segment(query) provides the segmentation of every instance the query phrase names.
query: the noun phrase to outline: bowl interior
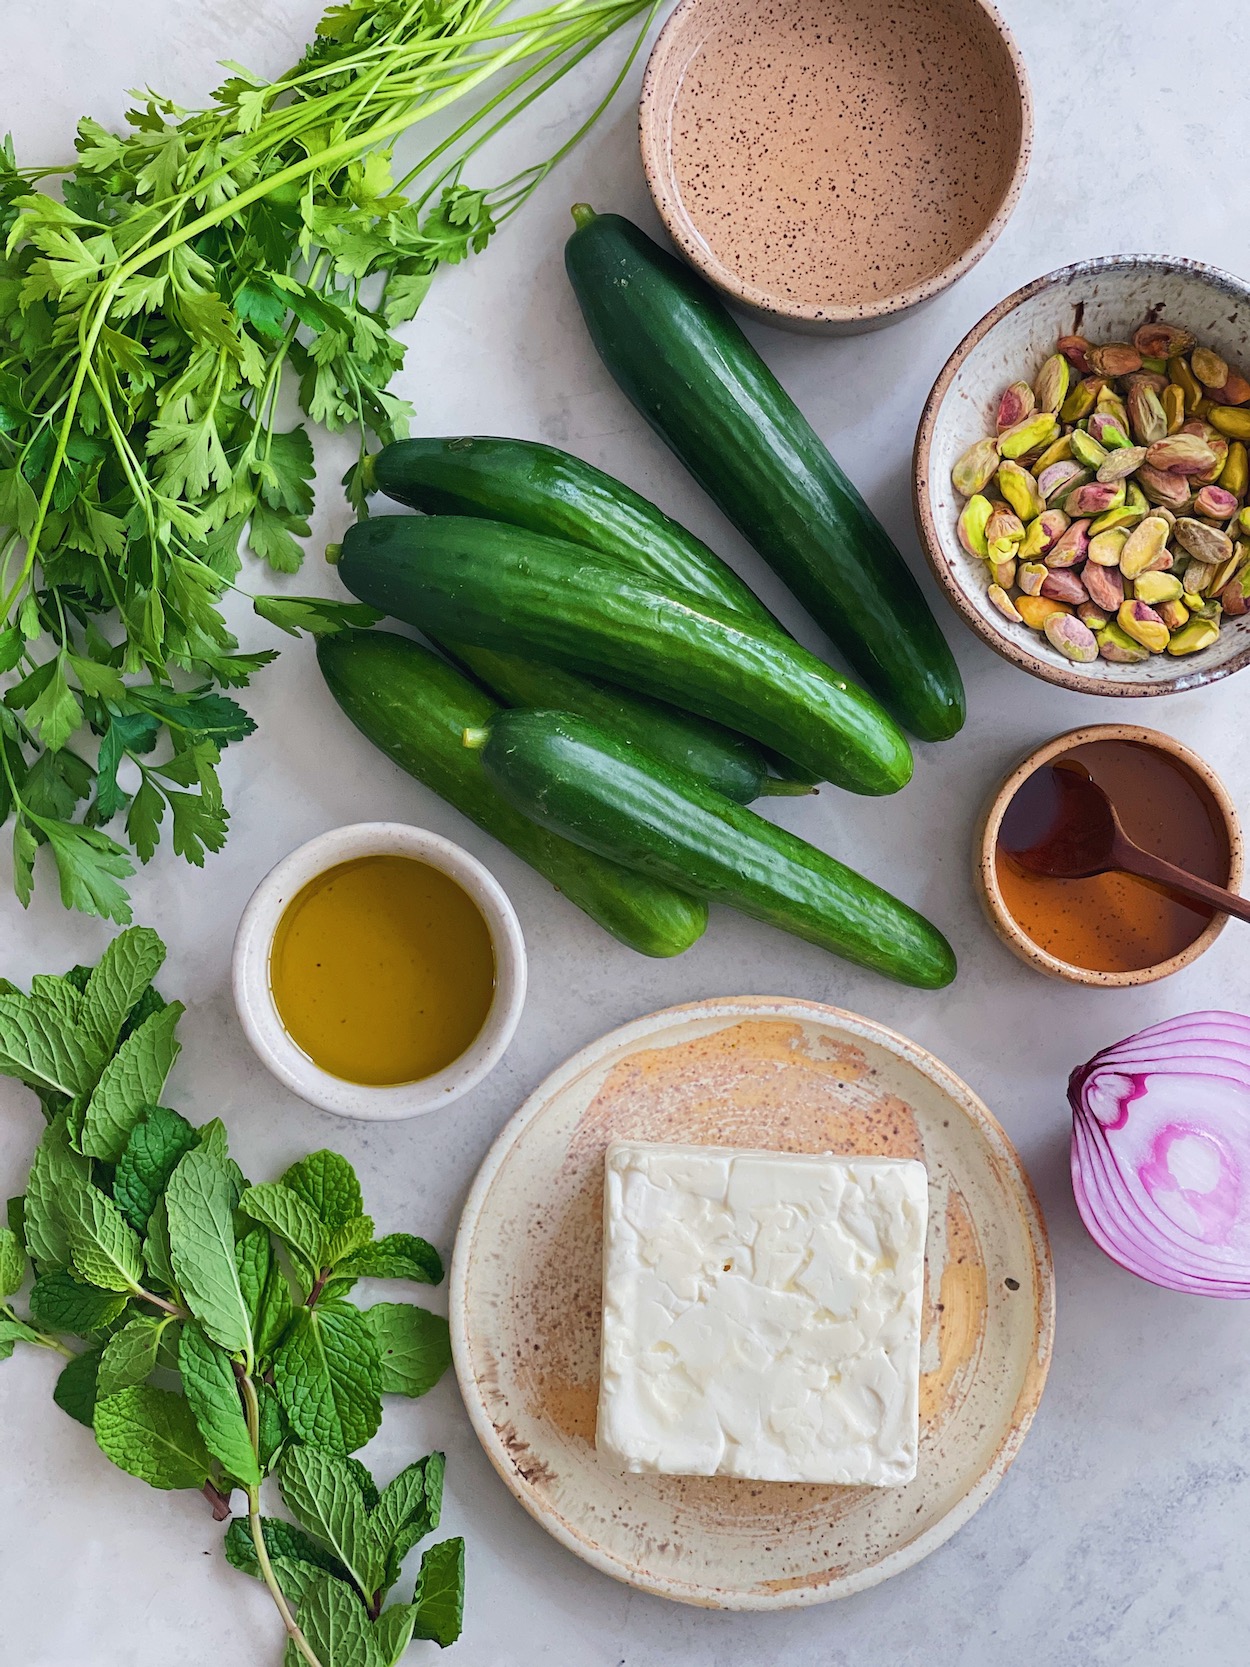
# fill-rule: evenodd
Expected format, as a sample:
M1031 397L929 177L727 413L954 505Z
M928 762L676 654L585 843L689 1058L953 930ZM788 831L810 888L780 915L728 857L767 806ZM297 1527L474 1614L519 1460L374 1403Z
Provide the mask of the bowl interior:
M1191 657L1154 656L1133 666L1104 662L1075 666L1058 653L1038 631L1004 620L988 599L985 565L962 550L955 526L964 501L951 485L951 467L972 443L994 432L994 412L1001 392L1014 380L1032 381L1060 335L1079 332L1095 342L1128 338L1149 317L1184 325L1235 366L1250 363L1250 289L1234 277L1195 264L1128 256L1081 264L1038 280L1001 304L960 345L940 377L921 426L917 452L916 489L922 537L934 571L961 615L991 647L1041 677L1087 693L1130 695L1161 694L1198 686L1239 669L1250 657L1250 617L1224 621L1217 643Z
M649 65L641 111L642 153L657 205L676 241L705 274L746 304L810 319L868 318L924 298L970 266L1008 214L1027 145L1028 97L1019 63L995 14L975 0L685 0L665 27Z
M1113 724L1088 726L1059 735L1027 755L1001 782L983 814L976 846L976 862L980 893L993 928L1014 953L1043 973L1075 983L1097 987L1132 987L1154 982L1188 966L1209 948L1223 929L1229 917L1217 914L1169 959L1122 971L1105 971L1059 957L1033 938L1014 915L1003 889L998 862L998 839L1004 815L1025 781L1040 767L1067 756L1074 749L1107 742L1125 742L1152 749L1185 773L1198 796L1207 803L1215 825L1222 831L1224 847L1218 881L1234 891L1241 890L1244 873L1244 849L1237 810L1222 780L1201 757L1176 739L1156 730L1135 725Z

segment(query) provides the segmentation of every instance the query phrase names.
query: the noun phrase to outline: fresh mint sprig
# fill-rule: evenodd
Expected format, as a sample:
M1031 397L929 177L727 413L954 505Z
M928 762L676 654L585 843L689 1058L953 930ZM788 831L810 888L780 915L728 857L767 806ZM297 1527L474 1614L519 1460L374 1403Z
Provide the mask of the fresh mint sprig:
M408 1552L439 1526L444 1464L438 1452L415 1461L380 1489L354 1453L380 1428L384 1394L423 1395L439 1380L451 1360L446 1320L404 1301L360 1306L348 1299L360 1277L440 1283L443 1263L430 1243L404 1232L377 1237L352 1165L333 1151L314 1152L290 1167L279 1181L250 1186L230 1154L219 1119L197 1128L161 1102L175 1057L181 1004L164 1002L153 986L166 952L156 932L134 927L115 938L97 966L33 979L30 992L0 984L0 1071L37 1093L48 1125L36 1147L24 1195L11 1199L0 1235L0 1360L22 1342L65 1358L53 1395L64 1411L93 1430L101 1451L117 1466L159 1490L200 1490L224 1522L235 1491L246 1497L246 1514L230 1519L223 1546L229 1562L267 1585L287 1632L286 1667L394 1667L414 1637L449 1646L461 1633L464 1541L447 1539L424 1550L410 1600L389 1602ZM261 1488L272 1475L293 1521L261 1514Z
M165 836L195 866L224 845L229 821L217 774L222 750L255 727L240 706L217 690L243 688L274 653L240 653L220 606L241 575L240 544L275 572L297 570L313 504L314 447L308 430L280 416L295 399L313 424L357 433L360 454L403 433L410 407L387 389L406 352L393 329L414 317L437 270L480 250L599 113L547 159L484 191L462 177L480 145L630 19L643 19L630 61L658 0L560 0L520 14L507 0L355 0L327 11L302 61L272 81L233 64L206 109L187 110L150 91L138 96L122 135L81 120L73 165L55 170L21 168L8 141L0 145L0 792L0 825L12 820L15 892L28 904L40 847L52 854L65 906L129 922L126 881ZM257 611L282 628L328 630L374 617L356 604L258 597ZM392 145L407 128L463 102L463 119L395 179ZM365 507L359 462L344 483L357 510ZM60 195L37 188L55 175Z

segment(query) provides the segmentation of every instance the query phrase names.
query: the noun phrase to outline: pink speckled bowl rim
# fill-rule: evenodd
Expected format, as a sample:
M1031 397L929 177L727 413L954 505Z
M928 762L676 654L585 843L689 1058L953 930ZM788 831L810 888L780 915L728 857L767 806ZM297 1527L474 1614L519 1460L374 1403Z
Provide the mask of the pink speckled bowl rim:
M998 1120L968 1084L921 1045L873 1019L812 1000L790 997L739 996L705 999L661 1009L616 1028L578 1050L533 1091L496 1136L473 1181L461 1215L449 1274L449 1321L454 1368L470 1423L495 1471L529 1515L566 1548L597 1570L648 1593L701 1607L758 1612L813 1606L860 1592L910 1568L948 1541L989 1499L1017 1457L1038 1408L1053 1356L1056 1296L1053 1256L1042 1207L1018 1152ZM1030 1357L1034 1365L1004 1423L1004 1432L977 1479L925 1533L855 1575L834 1582L813 1583L764 1597L755 1592L700 1589L700 1596L674 1580L626 1565L545 1505L520 1477L500 1439L474 1374L474 1348L467 1293L478 1228L496 1180L517 1143L557 1098L610 1057L658 1045L666 1033L691 1021L722 1019L727 1026L755 1016L824 1024L850 1038L883 1048L925 1075L969 1121L1004 1174L1014 1177L1020 1217L1032 1252L1035 1276Z
M1111 697L1151 697L1198 689L1235 673L1250 663L1250 634L1242 650L1221 663L1207 666L1187 666L1178 660L1175 676L1148 684L1092 678L1070 664L1054 664L1025 650L981 615L971 603L963 581L949 559L931 508L931 451L943 401L969 354L1001 320L1036 296L1077 278L1091 278L1126 267L1147 267L1159 272L1184 272L1198 276L1244 305L1250 305L1250 285L1224 270L1193 259L1143 254L1123 254L1078 261L1031 281L1004 298L967 333L948 358L927 399L917 431L913 457L913 511L921 544L932 572L958 614L983 642L1008 662L1048 682L1076 692Z
M1054 955L1030 938L1011 913L1002 894L997 872L997 838L1004 814L1025 780L1043 765L1079 746L1101 741L1128 741L1152 748L1184 765L1210 796L1222 818L1229 849L1229 869L1225 884L1229 890L1240 892L1244 876L1244 843L1236 806L1222 779L1198 753L1165 732L1137 725L1114 723L1083 726L1063 733L1029 751L996 786L980 818L973 853L978 894L988 920L1003 943L1024 962L1048 976L1093 988L1136 988L1162 979L1188 967L1216 941L1230 917L1217 913L1199 935L1173 957L1151 966L1118 973L1083 967Z
M960 279L984 256L1003 231L1018 202L1031 160L1034 130L1033 100L1025 63L1012 34L992 0L966 0L984 12L1003 44L1012 70L1020 118L1020 138L1012 174L997 209L978 238L958 258L922 282L876 301L847 305L821 305L793 301L748 283L714 257L695 230L673 178L672 160L663 139L672 105L661 98L660 84L690 13L704 7L716 8L720 0L681 0L660 32L646 65L639 107L639 142L644 173L660 218L684 257L713 285L734 300L761 313L812 324L853 324L885 319L935 297Z

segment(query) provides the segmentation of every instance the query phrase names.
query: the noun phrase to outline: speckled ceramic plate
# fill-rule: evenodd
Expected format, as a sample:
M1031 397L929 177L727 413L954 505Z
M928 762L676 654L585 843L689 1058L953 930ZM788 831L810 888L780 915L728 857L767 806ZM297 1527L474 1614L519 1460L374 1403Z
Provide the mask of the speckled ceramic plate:
M451 1272L451 1329L456 1370L471 1420L494 1466L525 1508L563 1544L600 1570L650 1592L701 1606L763 1610L810 1604L854 1593L908 1567L944 1542L984 1502L1007 1470L1035 1413L1050 1361L1054 1312L1053 1271L1041 1212L1017 1156L993 1116L966 1085L917 1045L866 1019L820 1004L786 999L738 998L677 1007L639 1020L589 1045L549 1077L500 1133L471 1189L458 1234ZM918 1476L904 1488L880 1489L618 1475L594 1451L600 1329L603 1157L608 1140L619 1137L774 1149L916 1157L927 1165L930 1181Z

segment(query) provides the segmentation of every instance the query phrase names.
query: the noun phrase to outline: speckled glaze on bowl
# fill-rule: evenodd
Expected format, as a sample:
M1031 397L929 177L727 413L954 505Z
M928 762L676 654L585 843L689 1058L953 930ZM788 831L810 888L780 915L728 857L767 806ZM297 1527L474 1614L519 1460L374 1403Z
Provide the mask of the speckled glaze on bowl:
M811 1001L742 997L673 1008L636 1021L584 1048L543 1083L501 1132L474 1182L461 1221L451 1268L450 1317L454 1361L466 1408L488 1457L521 1504L562 1544L601 1571L654 1594L704 1607L765 1611L814 1604L860 1591L916 1563L969 1519L1001 1480L1025 1436L1045 1383L1053 1339L1054 1275L1041 1211L1014 1150L992 1115L967 1086L919 1046L871 1021ZM613 1138L919 1158L930 1175L919 1474L907 1487L880 1489L618 1474L594 1449L599 1360L604 1152Z
M1014 380L1033 378L1061 334L1084 332L1093 341L1129 338L1146 319L1161 318L1191 328L1203 342L1234 364L1250 365L1250 285L1234 276L1194 261L1147 255L1122 255L1076 263L1038 279L1008 296L982 319L951 354L926 403L916 438L913 479L914 509L922 545L935 576L959 615L989 646L1013 664L1049 682L1083 693L1131 697L1168 694L1200 687L1240 670L1250 659L1250 617L1224 620L1218 641L1209 648L1189 657L1154 656L1133 666L1099 661L1079 667L1061 656L1040 633L1004 619L988 600L985 565L962 550L955 527L963 501L950 482L951 467L972 443L994 432L993 414L1002 391Z
M815 333L850 334L876 328L941 292L970 269L1000 234L1019 198L1032 150L1032 107L1025 68L1009 31L987 0L728 0L683 0L666 23L648 62L640 105L640 140L644 170L660 216L681 253L735 305L772 324Z
M1153 747L1182 764L1205 789L1223 821L1230 853L1226 888L1240 892L1244 877L1244 848L1237 810L1222 780L1199 755L1169 735L1146 727L1122 724L1085 726L1062 734L1028 753L994 791L979 821L973 852L977 891L989 921L1002 941L1022 960L1048 976L1092 987L1127 988L1155 982L1187 967L1209 948L1227 924L1227 915L1216 915L1193 942L1167 961L1121 973L1098 970L1063 961L1037 944L1023 931L1007 908L997 876L996 847L1003 814L1025 780L1039 767L1083 744L1105 741L1127 741Z

